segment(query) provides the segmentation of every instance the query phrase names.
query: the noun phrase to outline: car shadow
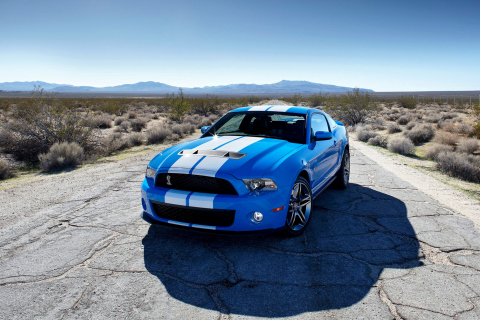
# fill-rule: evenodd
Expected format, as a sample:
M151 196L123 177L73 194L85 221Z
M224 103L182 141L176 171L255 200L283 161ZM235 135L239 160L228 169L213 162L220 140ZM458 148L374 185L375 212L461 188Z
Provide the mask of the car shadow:
M230 236L210 234L152 225L143 240L145 268L163 283L170 296L185 303L207 309L227 311L233 314L263 317L284 317L309 312L350 307L365 298L375 285L381 272L386 269L406 269L420 266L419 255L419 244L414 231L407 217L407 207L401 200L370 188L351 183L346 190L327 190L314 201L315 209L306 233L296 238L285 238L278 234L247 236Z

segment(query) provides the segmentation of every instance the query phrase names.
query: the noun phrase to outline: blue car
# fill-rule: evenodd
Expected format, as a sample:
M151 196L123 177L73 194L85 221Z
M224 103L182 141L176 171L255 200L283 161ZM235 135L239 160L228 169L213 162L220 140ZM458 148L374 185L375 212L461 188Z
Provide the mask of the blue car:
M350 165L348 133L342 123L334 120L326 113L316 109L285 105L271 106L240 107L227 113L210 127L203 127L201 138L173 146L163 151L153 158L146 169L146 176L142 185L142 218L151 223L223 233L268 232L283 230L286 235L293 236L301 234L307 227L311 218L313 199L332 183L340 189L346 189L349 179Z

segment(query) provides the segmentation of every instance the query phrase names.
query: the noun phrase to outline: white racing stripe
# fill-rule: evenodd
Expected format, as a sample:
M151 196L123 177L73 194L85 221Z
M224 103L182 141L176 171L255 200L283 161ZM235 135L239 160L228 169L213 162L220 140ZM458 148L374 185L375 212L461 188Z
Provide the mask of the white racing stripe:
M179 205L186 206L186 199L188 195L191 192L186 191L176 190L171 189L165 194L164 201L166 203Z
M192 224L192 227L196 228L207 229L216 230L216 227L214 226L208 226L202 225Z
M169 172L172 172L171 168L186 168L190 169L200 160L202 156L198 155L183 155L170 167ZM211 150L239 137L237 136L224 136L222 137L214 138L211 140L196 147L194 149Z
M173 220L168 220L167 223L177 225L184 226L188 227L190 224L188 223L175 221Z
M275 112L287 112L287 110L291 108L291 106L277 105L279 106L274 106L270 109L267 111L272 112L272 111Z
M251 107L251 108L247 110L249 111L264 111L272 106L270 105L267 105L263 106L257 106Z
M214 176L223 164L229 160L228 158L210 157L206 157L196 166L192 173L193 174L198 174L203 175ZM229 143L222 147L216 150L238 152L252 144L253 144L263 139L264 138L250 137L245 137ZM233 161L239 161L237 160L230 160ZM198 172L201 170L203 172Z
M214 199L216 196L216 194L193 193L190 197L189 200L189 206L193 207L206 208L213 209L213 203Z

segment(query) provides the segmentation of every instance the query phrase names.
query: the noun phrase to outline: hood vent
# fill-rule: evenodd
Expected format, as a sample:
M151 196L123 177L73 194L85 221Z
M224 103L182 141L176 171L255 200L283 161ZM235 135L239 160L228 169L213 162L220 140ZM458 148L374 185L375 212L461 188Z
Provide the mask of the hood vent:
M177 154L182 155L194 155L205 156L218 157L232 159L240 159L247 155L248 154L242 153L229 151L213 150L208 150L188 149L184 149Z

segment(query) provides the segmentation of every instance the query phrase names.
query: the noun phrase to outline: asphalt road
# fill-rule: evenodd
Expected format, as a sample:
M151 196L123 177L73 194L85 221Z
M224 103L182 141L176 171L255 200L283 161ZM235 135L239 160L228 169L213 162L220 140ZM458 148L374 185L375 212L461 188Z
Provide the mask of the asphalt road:
M298 238L284 238L276 234L263 236L221 236L148 225L141 218L140 187L146 165L153 155L145 154L120 161L77 170L0 192L0 319L141 319L150 318L173 319L227 319L292 317L298 319L480 319L480 234L471 221L433 199L354 149L352 153L352 174L350 187L346 191L328 190L315 200L315 209L307 232Z

